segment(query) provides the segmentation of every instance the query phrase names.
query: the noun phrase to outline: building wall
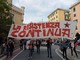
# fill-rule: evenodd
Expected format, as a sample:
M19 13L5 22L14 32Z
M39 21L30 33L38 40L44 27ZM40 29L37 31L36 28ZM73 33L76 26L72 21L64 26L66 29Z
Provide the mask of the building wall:
M71 20L77 20L77 28L76 32L79 32L80 34L80 2L79 4L72 7L71 10ZM75 13L73 10L75 7ZM74 14L76 14L75 18L74 15Z
M23 22L23 14L24 16L23 12L25 12L21 9L13 5L12 7L12 11L11 11L14 16L13 20L15 24L22 24Z
M7 0L7 2L12 4L12 0Z
M23 19L22 14L14 10L12 10L12 14L14 14L14 16L13 20L14 24L22 24L23 21L21 20Z
M21 8L15 7L17 6L12 5L12 8L11 13L15 16L13 18L13 22L16 24L22 24L23 22L23 18L24 12ZM12 4L12 0L7 0L7 2Z
M59 11L58 10L54 12L54 18L56 18L52 21L59 21Z
M54 21L52 22L57 21L59 20L59 11L57 9L55 12L48 16L48 20L51 22Z
M65 20L64 13L63 9L62 11L61 9L59 12L59 21L61 21Z
M48 16L48 21L52 22L53 20L53 22L56 21L61 21L65 20L65 10L60 9L58 10L57 10Z

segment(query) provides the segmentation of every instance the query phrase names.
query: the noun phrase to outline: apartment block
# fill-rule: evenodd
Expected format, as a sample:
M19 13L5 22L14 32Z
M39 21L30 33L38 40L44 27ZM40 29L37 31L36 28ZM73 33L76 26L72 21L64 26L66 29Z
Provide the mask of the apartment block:
M22 24L23 22L24 10L21 8L19 8L13 5L12 2L12 0L7 0L8 3L12 4L12 7L11 13L12 13L14 17L13 18L13 23L16 24Z
M48 21L50 22L61 21L65 20L68 21L70 20L70 15L69 11L64 9L58 8L52 12L48 17Z
M12 9L11 13L15 16L13 18L13 23L16 24L22 24L23 22L24 10L21 9L13 5L12 4Z
M77 32L79 32L80 34L80 2L79 1L77 2L70 7L70 14L71 20L78 22L77 23L76 33Z

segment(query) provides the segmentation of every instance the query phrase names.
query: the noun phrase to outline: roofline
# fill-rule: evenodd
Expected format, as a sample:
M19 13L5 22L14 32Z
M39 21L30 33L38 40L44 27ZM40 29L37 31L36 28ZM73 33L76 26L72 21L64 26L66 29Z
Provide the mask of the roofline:
M79 4L80 2L80 1L79 1L75 3L68 9L70 9L75 6Z
M14 5L12 5L12 10L19 12L19 13L24 14L24 11L20 8L19 8Z
M48 15L48 17L53 13L58 10L61 10L69 12L69 10L64 9L60 8L56 8L58 9L55 9L52 13Z

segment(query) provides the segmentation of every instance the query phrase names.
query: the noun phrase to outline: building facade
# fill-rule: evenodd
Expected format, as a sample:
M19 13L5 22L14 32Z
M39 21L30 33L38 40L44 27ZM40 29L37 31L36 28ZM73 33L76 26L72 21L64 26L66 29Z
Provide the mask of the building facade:
M51 13L48 17L48 21L50 22L61 21L66 20L70 20L69 11L64 9L59 8L57 9Z
M11 13L12 13L14 17L13 18L13 23L16 24L22 24L23 22L24 10L21 8L15 7L17 6L12 5L12 8ZM12 0L7 0L8 3L12 4Z
M12 9L11 13L14 15L13 22L15 24L22 24L23 22L24 10L21 9L13 5L12 4Z
M8 3L12 4L12 0L7 0Z
M77 27L76 32L79 32L80 34L80 2L77 2L70 7L70 11L71 15L70 13L71 20L76 21L77 21Z

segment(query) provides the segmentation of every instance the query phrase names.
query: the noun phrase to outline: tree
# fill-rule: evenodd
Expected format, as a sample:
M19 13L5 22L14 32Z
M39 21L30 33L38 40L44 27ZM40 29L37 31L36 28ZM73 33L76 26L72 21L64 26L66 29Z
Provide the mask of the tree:
M8 3L7 0L0 0L0 37L5 38L7 37L10 27L12 23L13 14L12 16L11 12L11 6L12 8L11 4Z

